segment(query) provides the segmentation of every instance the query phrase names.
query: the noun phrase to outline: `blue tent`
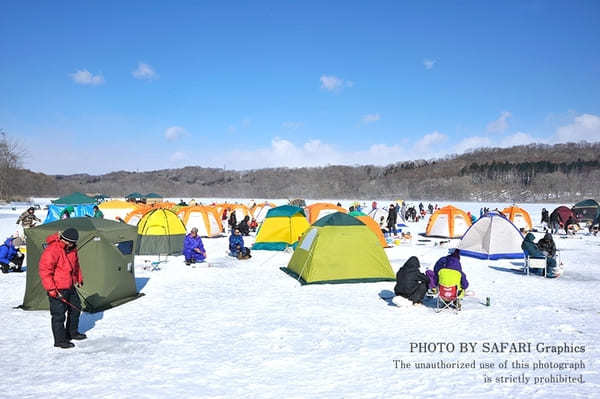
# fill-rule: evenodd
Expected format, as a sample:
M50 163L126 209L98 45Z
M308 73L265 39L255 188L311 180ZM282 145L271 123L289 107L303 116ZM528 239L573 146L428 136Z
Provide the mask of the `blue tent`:
M51 204L48 208L48 213L44 223L54 222L52 221L60 220L61 216L66 208L70 208L69 211L70 217L92 217L94 213L93 207L94 209L95 204L68 205L57 205Z

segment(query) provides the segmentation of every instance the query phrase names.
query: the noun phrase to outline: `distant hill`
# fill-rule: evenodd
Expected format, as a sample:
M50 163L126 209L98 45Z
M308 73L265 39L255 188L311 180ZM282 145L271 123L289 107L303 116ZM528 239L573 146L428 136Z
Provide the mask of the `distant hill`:
M15 171L16 179L11 187L14 197L43 196L57 196L76 191L122 196L132 192L156 192L169 197L185 196L190 197L329 198L368 199L372 198L491 201L531 201L570 202L585 198L600 198L600 143L569 143L552 145L533 144L508 148L489 148L433 160L419 160L397 163L382 167L369 165L359 166L336 166L301 168L275 168L239 171L197 167L140 172L119 171L97 176L83 174L50 176L21 169Z

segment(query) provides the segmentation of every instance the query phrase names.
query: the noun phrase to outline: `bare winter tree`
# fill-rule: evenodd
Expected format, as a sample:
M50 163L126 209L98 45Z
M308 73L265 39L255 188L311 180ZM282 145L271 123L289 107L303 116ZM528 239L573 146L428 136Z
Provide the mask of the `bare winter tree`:
M11 190L11 179L14 181L13 177L21 166L21 162L24 156L24 151L18 142L9 138L4 130L0 128L0 198L5 200L14 194Z

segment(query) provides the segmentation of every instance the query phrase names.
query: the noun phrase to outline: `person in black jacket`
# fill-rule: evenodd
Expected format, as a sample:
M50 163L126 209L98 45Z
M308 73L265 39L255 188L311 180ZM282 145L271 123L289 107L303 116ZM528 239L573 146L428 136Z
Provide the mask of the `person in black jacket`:
M421 303L427 291L429 283L429 278L424 274L420 272L420 264L418 258L412 255L398 271L396 275L396 284L394 288L395 294L403 297L415 303Z
M541 212L541 223L544 224L544 222L547 226L549 223L549 214L546 208L543 208Z
M569 226L574 225L578 224L577 223L576 219L572 216L574 215L570 215L564 225L564 229L566 234L568 235L569 233ZM572 231L573 235L575 234L575 230Z
M237 219L235 210L231 210L231 211L228 222L229 226L231 232L235 231L234 230L237 226Z
M547 255L545 256L554 257L556 254L556 246L551 234L550 233L546 233L543 238L539 240L537 244L539 249Z
M250 218L249 217L247 214L240 223L239 222L238 228L243 236L249 236L249 234L250 228L248 223Z
M550 214L549 214L547 209L546 208L542 208L542 218L541 223L542 221L542 227L543 227L545 231L546 229L550 223Z
M555 210L550 214L549 221L549 225L551 233L552 234L557 234L560 227L560 218L559 213Z
M392 203L389 207L387 222L388 231L391 235L393 233L394 235L397 234L396 224L397 222L397 214L395 208L393 204Z

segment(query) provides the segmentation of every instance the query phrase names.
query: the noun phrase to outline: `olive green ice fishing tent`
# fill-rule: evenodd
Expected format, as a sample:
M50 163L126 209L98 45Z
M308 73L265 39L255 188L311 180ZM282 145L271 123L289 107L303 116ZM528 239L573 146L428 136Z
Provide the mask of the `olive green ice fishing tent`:
M134 249L137 236L136 228L126 224L99 218L72 218L49 223L33 228L25 229L27 249L27 265L26 288L22 308L26 310L47 310L49 306L48 297L41 283L38 270L40 257L46 245L46 238L59 231L63 231L71 227L77 229L79 233L78 250L79 261L82 271L84 286L79 290L83 310L90 312L97 312L123 304L138 297L134 272Z
M387 257L375 234L362 222L356 218L340 212L336 212L319 219L302 237L287 267L281 269L298 280L303 284L326 283L340 283L386 281L394 281L395 277Z

